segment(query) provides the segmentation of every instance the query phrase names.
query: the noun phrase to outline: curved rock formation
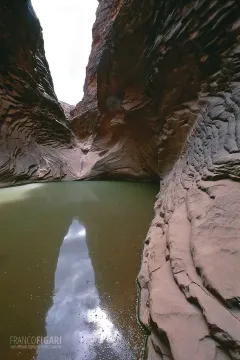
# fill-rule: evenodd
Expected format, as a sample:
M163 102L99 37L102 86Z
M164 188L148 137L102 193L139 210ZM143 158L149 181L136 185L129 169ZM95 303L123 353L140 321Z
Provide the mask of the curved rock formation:
M1 85L1 142L0 181L7 183L28 179L93 178L105 177L146 180L161 179L161 188L155 207L155 216L146 239L141 271L138 278L141 287L140 320L149 329L148 360L168 359L183 360L207 360L240 359L240 214L240 16L240 4L238 0L221 1L217 0L100 0L93 32L93 45L87 69L84 98L71 112L71 119L67 122L55 96L44 53L40 26L27 1L6 2L1 3Z
M39 21L35 14L30 1L24 0L16 0L12 1L2 0L0 6L0 133L0 184L5 185L26 181L43 180L55 180L65 178L71 178L78 175L81 152L76 143L75 138L67 122L54 92L52 80L44 53L42 32Z
M238 1L144 1L135 0L121 1L100 1L93 33L93 45L87 72L84 97L73 112L72 127L78 137L86 144L84 161L99 153L99 159L91 169L91 174L95 176L108 169L108 174L128 177L151 178L157 173L162 179L161 188L155 208L155 217L147 237L139 280L141 292L140 319L150 332L148 347L148 359L203 360L240 359L240 256L239 213L240 186L238 182L240 174L240 110L240 56L240 5Z
M147 68L147 59L145 55L149 26L153 13L152 2L134 1L122 1L113 0L100 2L97 12L97 18L93 28L93 43L86 75L83 99L72 112L73 117L71 124L76 136L81 139L83 151L86 155L83 163L94 163L88 174L84 176L97 177L105 176L143 179L154 179L158 173L157 158L157 151L158 135L160 128L158 110L154 99L147 93L145 83L145 72ZM138 13L133 12L134 7L138 7Z

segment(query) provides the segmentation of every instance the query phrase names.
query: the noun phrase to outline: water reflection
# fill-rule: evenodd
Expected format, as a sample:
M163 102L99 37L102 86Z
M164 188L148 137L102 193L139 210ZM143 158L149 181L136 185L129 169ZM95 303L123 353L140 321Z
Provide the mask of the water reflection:
M114 325L109 314L101 308L100 299L95 284L95 278L94 271L89 254L87 243L87 232L85 226L76 217L72 222L61 246L55 274L55 286L53 298L53 305L49 310L46 317L46 328L47 336L62 336L62 344L60 349L55 349L39 347L37 353L37 360L85 360L83 359L92 360L116 360L134 360L135 356L130 349L129 345L122 335L120 330Z

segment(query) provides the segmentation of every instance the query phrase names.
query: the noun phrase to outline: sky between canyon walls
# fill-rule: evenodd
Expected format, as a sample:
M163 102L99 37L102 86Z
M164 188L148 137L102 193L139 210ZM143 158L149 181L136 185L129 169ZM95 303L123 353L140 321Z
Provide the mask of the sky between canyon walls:
M54 84L55 91L58 99L67 103L74 105L82 99L83 93L83 87L85 79L86 69L91 48L92 38L92 27L95 20L98 1L94 0L32 0L32 4L42 26L44 39L46 56L49 64Z

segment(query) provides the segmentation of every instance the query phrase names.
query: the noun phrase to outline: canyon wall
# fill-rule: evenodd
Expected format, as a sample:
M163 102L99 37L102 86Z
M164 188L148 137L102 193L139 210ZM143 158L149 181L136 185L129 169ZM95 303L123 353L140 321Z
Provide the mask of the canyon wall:
M30 2L25 0L2 0L0 6L0 133L0 185L5 186L20 182L40 180L55 180L77 176L81 151L76 145L76 141L54 92L52 80L47 62L45 57L43 40L41 27Z
M88 66L83 99L72 112L71 126L76 135L82 142L86 163L95 155L99 155L91 169L93 176L100 175L102 168L109 171L108 175L128 178L153 179L156 173L161 179L161 188L155 207L155 216L146 239L141 271L138 280L141 287L140 320L149 331L148 350L148 359L207 360L240 359L240 204L240 113L239 109L240 101L240 5L238 1L177 1L101 0L99 4L96 22L93 29L93 44Z
M56 98L43 47L41 28L28 0L9 1L3 0L0 7L1 45L0 74L1 78L0 137L0 182L4 185L25 181L69 179L112 178L144 180L161 179L160 191L155 206L155 216L146 239L141 269L138 279L141 289L139 318L149 332L147 360L169 359L182 360L209 360L240 359L240 184L240 4L238 0L221 1L217 0L100 0L93 32L93 43L86 74L83 99L73 110L64 104L68 121Z

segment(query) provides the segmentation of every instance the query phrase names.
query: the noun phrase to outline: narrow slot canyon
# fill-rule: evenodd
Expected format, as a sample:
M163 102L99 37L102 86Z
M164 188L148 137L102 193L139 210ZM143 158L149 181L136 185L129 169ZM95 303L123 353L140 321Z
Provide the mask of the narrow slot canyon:
M100 0L84 6L76 1L54 1L48 6L39 0L1 0L0 7L0 223L2 231L0 257L2 293L0 359L16 360L240 360L240 352L240 82L240 4L238 0L221 1L217 0ZM95 20L92 30L79 26ZM52 43L46 36L51 31Z

